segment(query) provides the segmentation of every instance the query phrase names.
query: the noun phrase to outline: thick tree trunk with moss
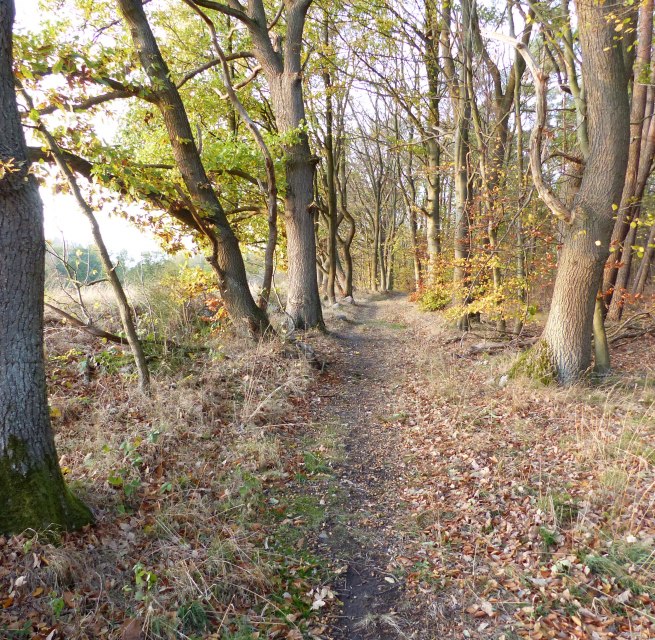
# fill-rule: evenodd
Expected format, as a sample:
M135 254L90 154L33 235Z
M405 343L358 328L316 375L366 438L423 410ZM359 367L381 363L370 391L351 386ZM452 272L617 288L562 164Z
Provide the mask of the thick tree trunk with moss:
M43 231L42 206L35 179L28 174L26 149L16 104L12 68L12 29L14 14L13 0L0 0L0 113L0 160L5 171L0 183L0 307L2 314L0 325L0 533L18 533L28 528L43 529L52 526L68 529L81 527L93 520L90 511L68 491L60 471L50 424L45 377L43 347L44 242Z
M594 0L578 0L577 4L582 58L582 72L587 94L587 107L590 153L572 211L573 218L566 228L549 316L542 338L547 346L560 383L571 383L589 368L591 361L591 341L595 303L609 249L615 208L620 200L627 163L629 132L629 109L626 77L620 43L615 40L615 33L609 15L612 8L609 3L599 3Z

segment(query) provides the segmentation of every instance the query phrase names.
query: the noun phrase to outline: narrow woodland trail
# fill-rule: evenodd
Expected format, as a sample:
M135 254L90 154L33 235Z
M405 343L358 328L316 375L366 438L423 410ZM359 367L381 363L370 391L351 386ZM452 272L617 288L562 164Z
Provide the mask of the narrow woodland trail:
M394 427L398 420L406 417L401 408L405 405L404 384L416 366L416 334L403 320L413 306L402 297L395 296L385 300L369 300L348 309L348 320L339 312L338 329L333 334L337 354L322 381L315 419L340 426L343 435L344 457L336 469L340 491L335 512L329 517L320 539L322 545L344 570L339 596L343 604L341 619L335 625L334 638L349 640L396 638L415 634L418 627L426 631L422 612L405 597L403 582L390 562L401 552L404 533L399 522L407 506L400 500L413 469L401 444L402 432Z

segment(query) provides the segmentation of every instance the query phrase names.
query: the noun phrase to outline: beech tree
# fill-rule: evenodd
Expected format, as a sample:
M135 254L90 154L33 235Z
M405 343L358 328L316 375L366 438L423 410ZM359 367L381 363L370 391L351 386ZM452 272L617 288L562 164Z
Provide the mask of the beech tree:
M41 529L53 526L67 529L78 528L92 521L91 513L66 487L59 465L50 423L46 386L43 347L43 308L45 247L42 216L42 205L35 179L29 172L29 164L17 106L12 69L12 32L15 9L13 0L0 0L0 106L3 116L0 125L0 305L3 314L0 324L0 533L18 533L28 528Z

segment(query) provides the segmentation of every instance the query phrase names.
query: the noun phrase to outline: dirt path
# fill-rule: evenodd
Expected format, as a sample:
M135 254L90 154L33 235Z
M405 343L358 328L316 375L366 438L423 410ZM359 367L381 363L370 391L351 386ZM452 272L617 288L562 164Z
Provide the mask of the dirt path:
M416 612L408 613L402 578L395 574L389 562L401 547L403 534L397 524L404 507L398 499L412 465L403 461L398 431L390 426L401 414L402 376L413 367L414 334L402 320L409 303L401 296L383 302L372 300L337 311L332 338L336 353L321 384L321 406L317 411L316 419L337 424L342 428L345 457L336 470L340 493L337 507L329 518L320 542L330 556L342 563L344 570L339 596L343 604L342 616L335 626L333 637L342 640L361 640L405 637L417 625Z
M420 313L402 296L365 299L355 307L345 306L329 311L328 325L334 333L316 347L326 351L330 363L315 385L311 416L317 425L333 425L328 431L343 451L340 461L333 464L324 527L319 536L319 550L342 572L337 594L344 604L327 637L337 640L449 639L506 640L560 638L638 640L655 637L655 576L651 562L634 558L655 556L655 521L652 506L655 465L643 457L653 437L652 398L645 373L633 373L630 396L611 380L603 386L581 385L570 390L539 386L525 380L507 381L506 372L518 353L509 345L502 353L486 354L484 339L498 340L481 325L465 336L455 333L437 315ZM619 473L635 485L619 498L612 480ZM636 437L627 454L616 451ZM634 417L639 416L639 433L634 437Z

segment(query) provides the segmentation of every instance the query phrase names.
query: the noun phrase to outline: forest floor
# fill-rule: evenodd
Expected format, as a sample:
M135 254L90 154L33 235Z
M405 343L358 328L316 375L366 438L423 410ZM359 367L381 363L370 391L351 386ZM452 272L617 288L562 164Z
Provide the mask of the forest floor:
M281 341L253 346L231 340L204 354L166 355L155 372L156 391L152 399L139 395L121 352L67 329L50 329L47 337L52 414L62 466L72 488L93 508L97 522L82 532L62 535L30 532L0 541L0 638L138 640L142 638L242 640L261 638L357 640L382 639L655 638L655 339L647 336L613 350L615 373L606 379L564 390L504 376L517 352L511 345L490 355L484 351L500 339L480 325L469 335L456 334L437 314L421 314L404 296L371 296L327 311L329 333L303 336L325 364L318 371ZM97 367L88 372L91 352Z
M335 638L354 640L394 638L655 638L655 474L654 367L652 338L615 349L615 375L602 381L565 390L503 377L517 351L490 356L484 352L484 345L496 346L499 338L479 328L463 339L433 314L422 314L402 296L370 299L349 310L331 339L335 360L320 379L313 402L315 421L338 424L346 452L334 471L341 497L328 513L321 545L346 568L339 586L343 609L334 629Z

